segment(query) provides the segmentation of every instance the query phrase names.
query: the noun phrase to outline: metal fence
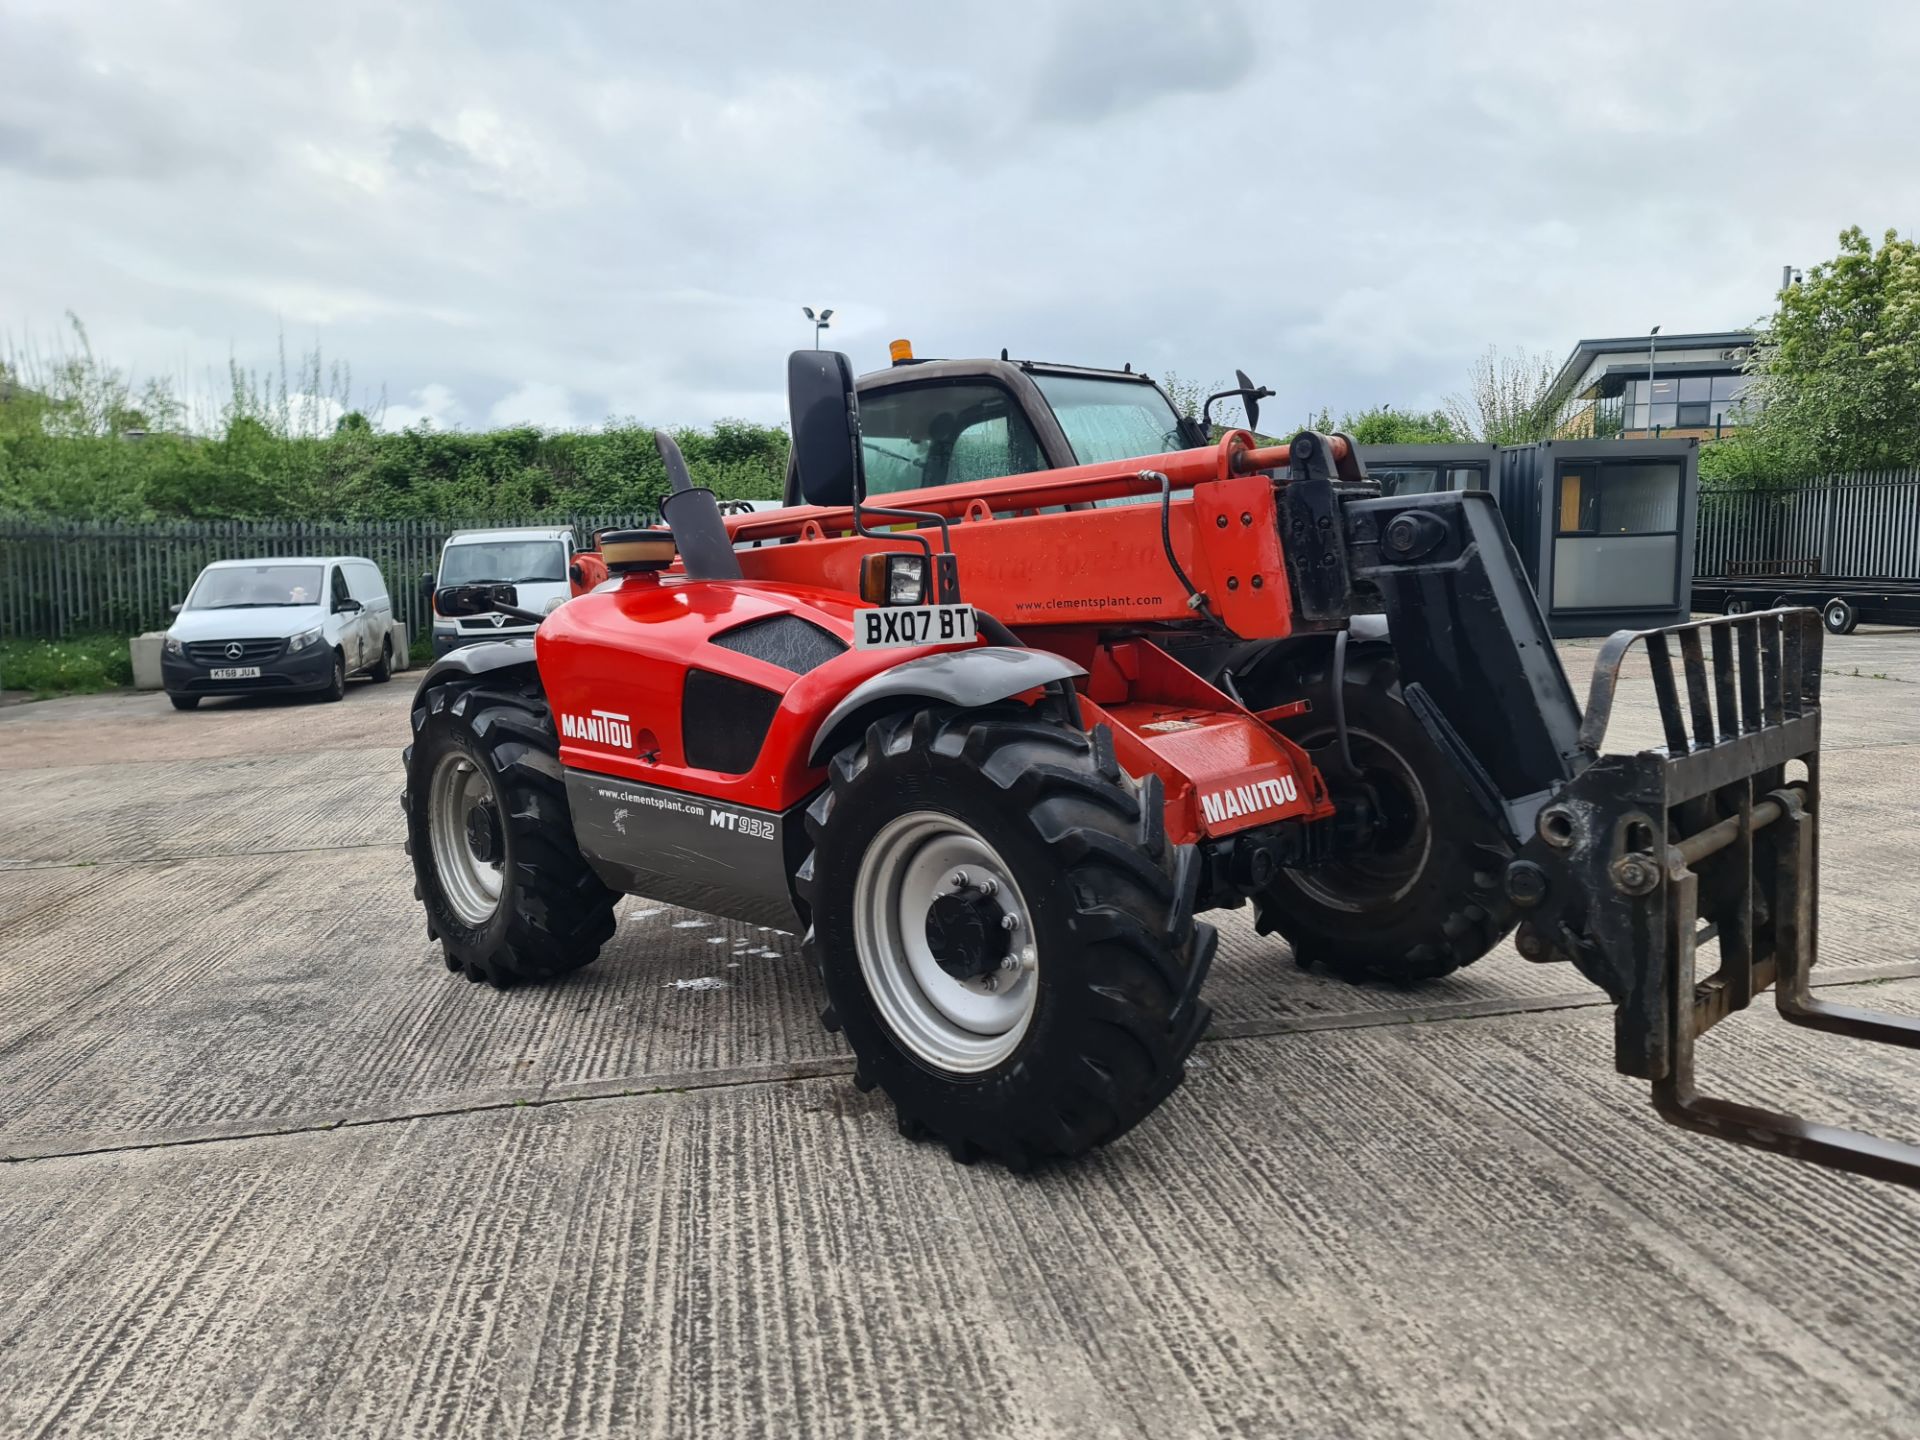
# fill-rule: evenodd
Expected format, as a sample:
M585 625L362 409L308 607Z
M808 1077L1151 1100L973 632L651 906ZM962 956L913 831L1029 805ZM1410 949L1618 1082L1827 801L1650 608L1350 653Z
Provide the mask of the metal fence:
M379 565L392 593L395 612L416 636L429 624L418 581L437 566L439 547L458 528L490 528L485 521L411 520L378 522L181 522L148 524L0 523L0 635L58 638L89 633L131 634L163 628L202 567L213 560L303 554L364 556ZM1701 577L1771 574L1819 574L1920 580L1920 468L1896 471L1843 474L1788 488L1701 491L1695 571ZM583 540L596 527L654 523L651 515L570 516L567 522Z
M498 521L409 520L381 522L185 522L148 524L0 523L0 635L60 638L78 634L133 634L164 628L201 569L213 560L296 555L354 555L374 560L387 581L396 617L407 622L410 636L421 635L429 624L419 579L437 568L440 547L456 529L493 527ZM652 516L614 515L541 522L571 524L582 543L594 528L652 523Z
M1893 471L1845 473L1789 488L1702 491L1696 547L1696 574L1700 577L1806 574L1920 580L1920 468Z

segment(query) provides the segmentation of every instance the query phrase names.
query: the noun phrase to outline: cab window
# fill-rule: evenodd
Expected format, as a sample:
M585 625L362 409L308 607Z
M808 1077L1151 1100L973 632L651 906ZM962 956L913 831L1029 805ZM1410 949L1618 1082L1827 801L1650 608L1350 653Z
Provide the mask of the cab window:
M1053 374L1041 370L1032 377L1051 407L1077 458L1083 464L1100 463L1187 449L1178 414L1157 387L1147 380Z
M1009 394L998 385L976 382L936 382L861 395L860 400L863 457L868 493L880 494L1031 472L1045 468L1037 437Z
M331 569L331 592L333 608L337 610L341 603L351 598L344 567L336 566Z

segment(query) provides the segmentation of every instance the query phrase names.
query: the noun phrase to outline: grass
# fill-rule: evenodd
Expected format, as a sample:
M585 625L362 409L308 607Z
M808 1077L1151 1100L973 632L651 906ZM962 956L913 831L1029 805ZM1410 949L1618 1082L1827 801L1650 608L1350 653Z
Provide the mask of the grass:
M100 635L57 641L33 638L0 639L0 689L31 691L37 700L72 694L92 693L130 685L133 679L127 637Z

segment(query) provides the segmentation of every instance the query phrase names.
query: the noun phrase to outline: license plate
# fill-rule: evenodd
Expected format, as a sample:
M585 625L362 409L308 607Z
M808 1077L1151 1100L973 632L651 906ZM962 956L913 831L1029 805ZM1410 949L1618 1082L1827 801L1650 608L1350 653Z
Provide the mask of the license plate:
M856 617L855 644L859 649L888 648L970 643L976 635L975 612L967 603L922 606L880 607L861 610Z
M260 677L260 666L241 666L214 668L209 671L210 678L214 680L234 680Z

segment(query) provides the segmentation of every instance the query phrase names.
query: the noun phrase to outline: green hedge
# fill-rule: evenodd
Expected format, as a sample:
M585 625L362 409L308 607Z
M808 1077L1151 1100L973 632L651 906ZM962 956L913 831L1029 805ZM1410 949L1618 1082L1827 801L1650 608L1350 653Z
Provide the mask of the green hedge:
M97 520L214 519L373 520L460 516L486 520L527 521L571 514L643 512L667 484L649 430L633 424L587 433L546 433L529 427L474 433L411 430L388 435L348 421L330 438L289 437L250 417L234 418L218 438L163 433L132 439L114 435L53 433L18 395L0 402L0 517ZM725 497L771 499L781 494L788 446L784 429L723 421L710 428L675 431L695 478Z

